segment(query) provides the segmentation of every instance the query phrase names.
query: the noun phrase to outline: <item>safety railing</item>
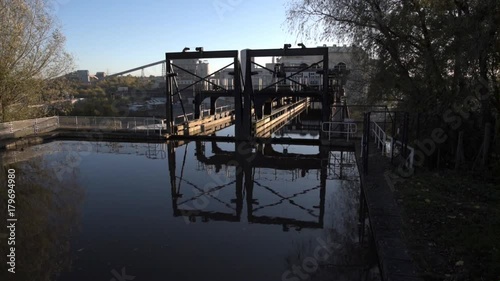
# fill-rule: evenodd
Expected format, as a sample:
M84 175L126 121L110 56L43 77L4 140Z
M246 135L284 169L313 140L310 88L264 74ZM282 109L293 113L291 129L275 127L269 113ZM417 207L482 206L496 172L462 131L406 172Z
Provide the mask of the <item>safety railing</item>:
M59 116L59 128L81 130L90 130L95 129L99 130L122 131L144 132L148 135L158 130L160 135L164 127L164 123L163 119L152 117L107 117L85 116Z
M0 123L0 139L5 139L16 138L39 134L58 129L87 130L91 130L95 129L99 130L122 131L144 132L148 135L159 131L160 136L165 128L165 124L163 119L152 117L108 117L86 116L55 116L51 117ZM184 123L186 117L188 121L194 120L194 114L179 115L175 120L176 124ZM234 110L234 104L217 107L215 111L217 115L229 111ZM201 117L210 115L210 109L204 109L201 113Z
M357 124L353 122L322 122L321 127L322 132L327 133L328 135L328 139L331 140L332 135L339 134L345 134L346 136L347 141L349 141L350 137L357 133Z
M194 113L189 113L184 115L180 115L176 117L175 116L174 123L175 125L182 124L187 121L195 120L194 119Z
M4 123L0 123L0 139L15 138L23 137L31 135L36 135L40 133L51 131L57 129L58 125L58 119L57 115L52 117L40 118L9 122Z
M371 131L373 138L374 136L374 141L378 148L382 150L382 155L391 156L391 158L394 152L396 144L401 148L405 145L399 140L394 140L394 138L387 135L387 133L374 121L372 121L371 125ZM408 155L404 159L403 166L408 169L413 169L414 161L414 156L415 154L414 149L410 146L406 146L406 148L409 152ZM390 153L386 152L390 151Z
M413 169L414 165L414 157L415 155L414 148L410 146L408 146L406 147L409 152L405 159L404 160L403 166L410 170ZM391 154L392 154L395 148L395 145L397 145L401 148L402 148L404 144L401 141L397 140L396 141L391 137L387 136L388 142L389 147L390 145L391 150Z
M375 143L380 150L381 147L382 151L382 154L385 154L386 150L386 145L387 135L383 129L374 121L373 120L371 130L374 137L374 138Z
M227 105L219 107L216 108L215 113L222 113L222 112L234 110L234 104L229 104L231 105Z
M194 113L187 113L189 114L178 115L178 116L174 118L174 124L177 125L185 123L187 121L191 121L195 119L194 117ZM234 104L229 104L231 105L226 105L215 108L215 113L217 114L225 112L234 110ZM200 118L202 118L210 115L210 109L203 108L205 109L200 110Z

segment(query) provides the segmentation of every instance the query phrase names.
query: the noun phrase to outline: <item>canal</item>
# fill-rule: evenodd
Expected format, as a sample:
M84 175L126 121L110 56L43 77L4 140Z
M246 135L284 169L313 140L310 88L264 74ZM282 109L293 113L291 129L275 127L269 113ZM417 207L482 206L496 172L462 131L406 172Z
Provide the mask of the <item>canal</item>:
M73 141L55 141L17 151L2 152L3 174L8 169L16 169L18 215L17 280L55 280L59 281L98 280L266 280L379 280L376 255L367 238L360 242L359 206L360 182L353 151L334 151L317 146L207 142L132 143ZM288 127L274 133L274 137L313 138L317 136L297 131L297 127ZM231 127L217 134L231 134Z

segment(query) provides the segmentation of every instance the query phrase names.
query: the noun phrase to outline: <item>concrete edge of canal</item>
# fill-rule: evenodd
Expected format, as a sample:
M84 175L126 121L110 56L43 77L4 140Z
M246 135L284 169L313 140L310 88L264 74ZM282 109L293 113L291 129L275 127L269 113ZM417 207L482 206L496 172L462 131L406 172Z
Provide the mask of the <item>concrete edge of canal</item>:
M150 142L165 142L167 138L158 134L136 133L131 134L130 131L114 131L92 130L71 130L65 129L61 130L60 129L26 137L0 140L0 150L17 149L29 146L57 140L95 141L104 141L137 142L141 142L145 141Z
M379 264L382 280L389 281L422 281L418 268L411 257L403 235L403 226L400 207L397 204L390 186L385 176L387 171L391 171L393 168L388 158L384 157L374 145L370 143L370 150L368 166L368 173L365 173L362 166L361 149L357 144L355 147L356 161L360 176L362 195L365 201L363 204L368 216L377 254L379 259Z

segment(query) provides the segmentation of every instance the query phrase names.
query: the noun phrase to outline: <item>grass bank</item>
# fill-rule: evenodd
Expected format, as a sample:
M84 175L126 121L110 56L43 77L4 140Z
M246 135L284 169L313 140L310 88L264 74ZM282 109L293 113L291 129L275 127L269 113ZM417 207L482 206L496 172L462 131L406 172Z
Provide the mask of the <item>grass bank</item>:
M396 197L403 210L404 226L404 232L414 259L424 272L425 280L477 280L500 281L500 183L487 182L467 175L450 172L439 173L421 172L413 178L397 183L395 187Z

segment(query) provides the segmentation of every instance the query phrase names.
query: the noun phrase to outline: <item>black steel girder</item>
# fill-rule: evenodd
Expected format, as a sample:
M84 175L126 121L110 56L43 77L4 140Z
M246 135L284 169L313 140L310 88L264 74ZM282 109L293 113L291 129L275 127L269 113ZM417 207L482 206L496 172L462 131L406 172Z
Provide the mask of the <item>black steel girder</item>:
M253 57L258 57L281 56L317 56L315 55L321 56L328 55L328 47L320 47L316 48L307 48L285 49L256 49L258 50L247 49L248 53L247 52L248 56Z
M178 52L166 53L166 58L167 60L180 59L204 59L227 58L238 58L239 51L235 50L227 50L225 51L214 51L192 52Z

